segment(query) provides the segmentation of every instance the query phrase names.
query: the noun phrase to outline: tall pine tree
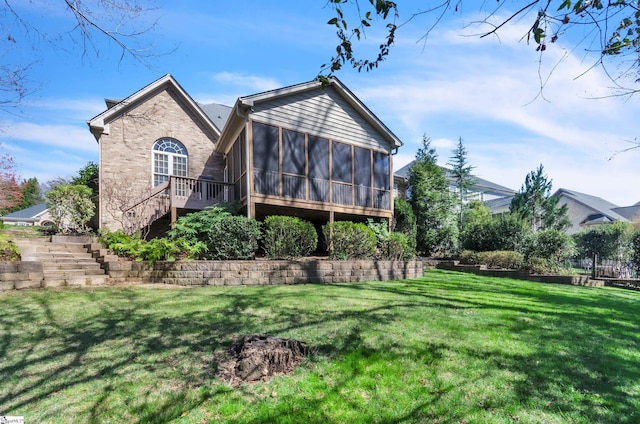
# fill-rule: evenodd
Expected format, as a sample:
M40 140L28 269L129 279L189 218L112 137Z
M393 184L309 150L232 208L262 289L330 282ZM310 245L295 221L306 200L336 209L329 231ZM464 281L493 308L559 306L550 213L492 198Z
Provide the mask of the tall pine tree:
M447 164L450 168L450 174L454 183L458 189L457 203L458 203L458 228L460 232L463 225L464 206L467 202L468 193L474 183L474 179L472 173L474 167L469 165L467 157L467 151L463 143L463 139L459 137L456 147L453 151L453 155Z
M535 232L545 229L552 228L562 231L570 225L568 215L567 204L558 208L558 198L551 197L552 180L548 179L544 172L543 166L541 163L536 170L532 171L526 176L525 181L519 192L514 197L510 206L510 211L521 217L530 227Z
M436 254L445 255L453 253L457 248L457 227L455 222L454 201L449 190L449 183L442 168L436 164L437 155L435 149L431 145L430 139L423 135L422 146L417 152L416 159L409 172L410 203L415 214L417 227L417 252L429 256Z

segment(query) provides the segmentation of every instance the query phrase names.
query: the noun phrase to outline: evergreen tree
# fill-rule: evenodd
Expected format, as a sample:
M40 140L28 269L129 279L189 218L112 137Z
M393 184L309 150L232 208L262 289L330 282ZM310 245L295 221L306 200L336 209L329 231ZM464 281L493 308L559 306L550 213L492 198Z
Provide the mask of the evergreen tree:
M534 233L543 229L552 228L562 231L570 225L568 214L567 205L558 208L558 203L559 199L551 197L552 180L549 180L544 173L544 169L541 163L536 170L532 171L526 176L524 184L519 192L514 197L510 206L510 212L518 215L527 222Z
M411 206L407 200L400 198L396 198L394 201L393 231L403 233L407 238L408 246L415 255L416 247L416 240L417 228L415 215Z
M25 180L21 183L22 195L22 203L15 209L18 210L25 209L43 202L44 201L38 180L34 177Z
M415 161L409 172L410 203L415 214L417 227L417 251L425 255L442 254L449 254L457 250L457 227L455 222L454 201L448 188L449 184L442 168L437 165L436 161L437 157L435 150L431 146L429 137L423 136L422 147L418 150Z
M450 174L454 182L458 188L458 194L457 198L458 204L458 230L462 230L464 206L466 203L469 190L474 185L474 179L472 174L473 166L468 165L467 155L467 151L464 145L461 137L459 137L457 146L453 151L453 155L447 164L450 168Z

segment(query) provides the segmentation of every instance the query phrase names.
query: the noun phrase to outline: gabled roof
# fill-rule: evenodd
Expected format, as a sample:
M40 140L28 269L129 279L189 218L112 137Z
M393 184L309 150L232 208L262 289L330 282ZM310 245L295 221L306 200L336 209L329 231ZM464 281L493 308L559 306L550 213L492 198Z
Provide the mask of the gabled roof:
M246 96L240 97L230 112L230 117L229 122L246 115L247 111L252 107L258 103L269 101L299 93L324 87L323 83L317 80L307 82L293 85ZM335 76L328 79L328 85L333 87L340 96L351 106L375 129L382 134L389 144L397 148L403 145L402 141L362 102L340 81ZM221 139L225 139L227 131L234 131L225 127L222 131ZM227 127L233 127L232 123Z
M209 117L179 84L171 74L167 74L124 99L118 102L111 100L106 100L108 109L87 121L91 131L98 141L101 134L107 130L109 121L123 112L139 103L154 93L162 91L169 87L173 88L184 101L194 114L198 118L202 121L205 126L210 128L216 136L220 136L220 131Z
M41 203L28 208L13 212L2 217L2 219L13 220L25 220L34 219L41 215L47 211L47 207L45 203Z
M472 189L480 192L494 194L500 196L513 196L516 192L515 190L505 187L484 179L476 176L472 176L474 182ZM411 168L415 162L414 160L394 173L394 177L405 178L403 179L408 180L410 167ZM451 173L452 171L444 167L439 167L444 170L446 176L450 183L454 183L454 179Z
M511 196L507 196L489 200L483 202L484 205L491 210L495 210L505 208L509 208L513 199L515 196L513 195Z
M627 220L631 221L640 220L640 203L635 205L626 207L618 207L611 209L620 215L624 216Z
M612 221L617 221L628 222L627 218L615 211L618 206L599 197L566 189L560 188L553 195L553 197L559 197L564 196L584 205L594 211L593 217L598 220L606 218ZM602 215L602 217L597 217L598 213Z
M209 104L198 104L203 111L211 120L217 128L221 131L226 123L233 108L222 104L214 103Z

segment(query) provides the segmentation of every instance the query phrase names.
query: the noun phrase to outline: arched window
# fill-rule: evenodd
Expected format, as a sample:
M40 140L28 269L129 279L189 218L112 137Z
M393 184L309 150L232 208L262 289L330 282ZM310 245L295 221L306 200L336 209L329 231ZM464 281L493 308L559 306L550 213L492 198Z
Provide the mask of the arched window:
M176 140L171 138L162 138L155 142L153 146L153 163L154 187L169 180L169 176L188 176L188 154L186 149L183 144Z

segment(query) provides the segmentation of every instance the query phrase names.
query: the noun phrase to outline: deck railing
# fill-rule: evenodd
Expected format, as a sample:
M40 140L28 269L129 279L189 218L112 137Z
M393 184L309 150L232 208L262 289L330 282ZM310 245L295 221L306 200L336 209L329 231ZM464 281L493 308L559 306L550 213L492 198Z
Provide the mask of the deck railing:
M232 184L203 179L171 176L169 180L151 189L134 201L122 207L125 226L124 230L130 234L148 227L157 220L168 214L174 208L201 210L212 205L235 200L233 186Z

